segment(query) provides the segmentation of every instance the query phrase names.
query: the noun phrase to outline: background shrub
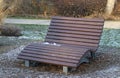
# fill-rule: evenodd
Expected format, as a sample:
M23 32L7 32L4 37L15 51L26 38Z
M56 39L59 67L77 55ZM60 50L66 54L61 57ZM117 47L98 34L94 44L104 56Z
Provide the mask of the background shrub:
M14 26L11 25L11 26L6 25L8 26L5 25L3 26L1 26L0 31L1 31L1 35L8 36L21 36L22 35L21 32L21 28Z
M21 17L25 16L23 17L42 18L46 17L50 18L49 17L54 15L67 16L81 17L88 16L93 16L94 18L94 14L97 18L98 16L102 17L103 16L104 18L104 13L106 6L107 0L22 0L21 5L20 7L16 8L16 10L11 14L9 15L12 16L19 16L17 17L21 16L19 17L23 16ZM117 0L117 3L113 12L114 15L120 15L120 0Z
M77 17L88 16L92 14L98 12L96 13L100 13L104 12L107 0L53 0L54 6L55 6L57 10L57 14L64 16L70 16Z
M16 8L15 12L10 15L13 16L30 16L30 15L34 17L34 15L37 15L37 17L48 16L49 14L49 16L55 13L53 12L54 10L53 11L54 8L52 4L51 0L22 0L21 6L17 8Z

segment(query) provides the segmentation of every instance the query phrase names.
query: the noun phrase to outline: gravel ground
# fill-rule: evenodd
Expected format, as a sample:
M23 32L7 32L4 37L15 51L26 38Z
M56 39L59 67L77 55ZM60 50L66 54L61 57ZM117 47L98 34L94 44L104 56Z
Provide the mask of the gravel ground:
M25 45L31 42L35 42L33 41L22 38L21 39L15 38L11 38L11 36L8 40L6 37L0 37L1 38L0 41L0 78L120 78L120 48L116 48L115 46L119 46L120 42L119 37L120 33L118 27L119 27L120 23L119 25L117 21L117 24L113 24L116 29L118 29L117 31L111 30L107 30L103 36L102 39L104 41L100 41L102 42L101 45L105 45L104 44L107 46L100 46L100 47L96 53L96 59L91 61L88 65L88 62L87 64L85 63L80 65L77 70L73 72L69 72L68 75L64 75L62 72L62 66L58 66L54 65L40 63L40 65L36 67L30 67L28 68L24 66L24 61L22 60L17 59L17 56L24 47L24 45ZM108 45L112 46L114 47L107 47ZM107 22L105 25L107 26ZM113 27L111 23L110 25Z
M69 72L68 75L64 75L62 72L62 68L63 67L54 65L46 64L42 64L42 62L39 66L35 67L30 67L28 68L24 66L23 60L20 60L16 58L17 56L24 47L24 45L17 48L15 49L8 52L7 52L0 54L0 78L120 78L120 48L110 47L101 46L98 50L96 54L96 59L92 61L88 64L85 63L80 65L77 70L73 72Z

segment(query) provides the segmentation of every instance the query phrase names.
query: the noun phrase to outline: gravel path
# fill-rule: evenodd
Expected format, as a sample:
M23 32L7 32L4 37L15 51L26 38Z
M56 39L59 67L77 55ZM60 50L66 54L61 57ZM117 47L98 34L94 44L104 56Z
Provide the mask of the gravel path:
M50 24L50 20L43 20L39 19L41 20L37 19L19 19L7 18L6 20L5 18L5 23L19 24L36 24L40 25L38 24L43 25L49 25ZM109 28L120 29L120 21L105 21L104 28Z
M120 48L108 47L101 46L98 50L96 59L89 64L81 64L76 71L72 72L68 72L70 73L68 75L64 75L62 72L62 68L63 67L54 65L46 64L40 64L39 66L35 67L28 67L30 68L25 67L22 60L20 60L16 59L17 56L24 47L24 45L20 47L10 51L6 53L0 54L0 78L120 78Z

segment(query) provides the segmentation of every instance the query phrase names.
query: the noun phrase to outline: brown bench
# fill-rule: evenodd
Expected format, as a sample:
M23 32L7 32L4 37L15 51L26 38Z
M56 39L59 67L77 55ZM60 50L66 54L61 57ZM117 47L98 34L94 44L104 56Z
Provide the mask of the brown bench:
M64 66L63 67L63 72L67 73L68 69L68 67L76 68L77 67L82 63L85 62L89 62L89 58L91 57L93 58L95 57L95 53L98 47L102 31L103 27L104 21L103 19L97 19L99 18L94 19L86 18L78 18L66 17L62 17L54 16L56 17L52 17L51 23L48 30L45 41L47 43L34 43L30 44L24 48L20 54L18 55L18 59L22 59L26 60L25 63L26 66L29 66L29 61L34 61L53 64L60 65Z

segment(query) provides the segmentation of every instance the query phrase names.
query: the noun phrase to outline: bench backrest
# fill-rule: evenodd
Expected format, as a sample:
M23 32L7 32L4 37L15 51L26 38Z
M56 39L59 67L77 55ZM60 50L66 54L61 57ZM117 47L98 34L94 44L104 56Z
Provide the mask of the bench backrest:
M97 19L83 18L78 18L66 17L62 17L54 16L56 17L52 17L51 23L49 27L47 35L45 41L48 42L57 43L66 44L79 45L84 46L97 47L99 43L101 34L102 32L103 27L104 23L104 19L100 19L96 18Z

